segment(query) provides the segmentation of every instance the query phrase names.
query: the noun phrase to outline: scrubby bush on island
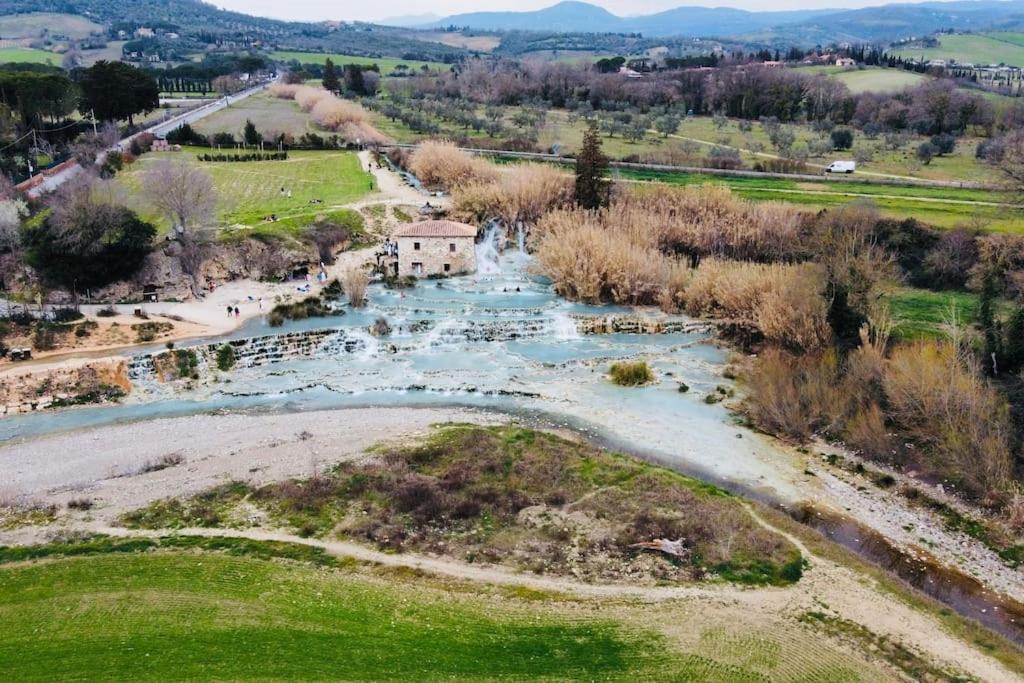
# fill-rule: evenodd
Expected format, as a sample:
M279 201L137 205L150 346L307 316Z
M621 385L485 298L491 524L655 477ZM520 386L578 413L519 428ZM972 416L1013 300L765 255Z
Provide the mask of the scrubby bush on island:
M609 376L612 382L620 386L634 387L649 384L654 381L654 374L646 362L642 361L636 362L623 362L613 363L609 369Z

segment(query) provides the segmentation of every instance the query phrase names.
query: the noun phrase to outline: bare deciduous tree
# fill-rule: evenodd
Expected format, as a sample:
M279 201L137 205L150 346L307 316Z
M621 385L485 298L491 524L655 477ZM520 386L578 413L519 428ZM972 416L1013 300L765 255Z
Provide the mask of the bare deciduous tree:
M143 194L171 223L180 245L180 260L183 271L190 276L193 294L198 294L200 269L206 253L205 245L194 229L203 221L212 219L217 202L217 193L212 180L208 174L182 160L166 160L157 164L143 176Z
M172 226L180 237L201 222L212 217L217 203L217 193L212 180L208 174L182 160L173 161L167 160L158 163L144 174L142 182L144 195L170 222Z
M1012 190L1019 193L1024 194L1024 131L1017 131L1009 133L1003 140L1003 150L1001 158L998 162L997 166Z

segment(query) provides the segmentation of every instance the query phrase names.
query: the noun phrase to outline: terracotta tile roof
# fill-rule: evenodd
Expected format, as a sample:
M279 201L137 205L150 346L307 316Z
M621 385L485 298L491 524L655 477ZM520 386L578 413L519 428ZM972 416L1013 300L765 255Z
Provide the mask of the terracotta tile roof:
M448 220L427 220L409 224L400 228L393 234L397 237L475 237L478 230L475 226Z

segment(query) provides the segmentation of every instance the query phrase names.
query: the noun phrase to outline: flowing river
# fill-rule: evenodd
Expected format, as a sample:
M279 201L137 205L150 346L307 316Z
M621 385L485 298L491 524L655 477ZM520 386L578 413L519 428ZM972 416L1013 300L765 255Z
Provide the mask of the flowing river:
M722 377L728 354L705 327L689 319L618 307L595 307L570 303L556 296L548 282L530 275L527 256L512 249L499 256L485 239L479 274L440 280L420 280L414 287L401 290L372 285L365 309L342 308L344 315L290 322L277 329L257 318L225 338L200 343L200 375L214 378L209 351L226 342L238 345L238 366L216 381L202 380L185 389L182 382L157 382L150 354L140 353L130 365L135 389L122 404L23 415L0 420L0 441L107 424L215 411L302 411L373 405L417 407L442 404L481 407L575 429L604 444L674 468L767 503L788 505L819 497L822 484L808 480L800 455L740 426L718 399L731 390L731 383ZM918 587L1021 643L1024 613L954 573L928 567L929 581L912 581ZM607 380L609 364L624 360L647 360L658 382L641 388L622 388ZM900 551L874 543L867 549L860 534L834 534L837 540L900 574ZM391 334L373 337L368 330L379 319L387 320ZM626 323L646 320L644 333Z

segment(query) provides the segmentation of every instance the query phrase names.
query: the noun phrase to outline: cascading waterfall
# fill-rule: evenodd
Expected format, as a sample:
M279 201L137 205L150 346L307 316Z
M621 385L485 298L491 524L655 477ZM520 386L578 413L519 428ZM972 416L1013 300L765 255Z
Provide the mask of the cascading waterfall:
M552 315L551 324L551 328L555 339L562 341L578 340L581 336L576 321L570 316L563 312L556 312Z
M501 275L500 254L500 240L502 236L502 227L496 222L492 222L487 228L483 238L475 247L477 274L487 276Z

